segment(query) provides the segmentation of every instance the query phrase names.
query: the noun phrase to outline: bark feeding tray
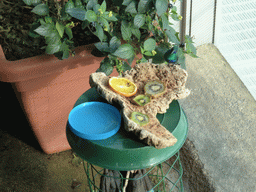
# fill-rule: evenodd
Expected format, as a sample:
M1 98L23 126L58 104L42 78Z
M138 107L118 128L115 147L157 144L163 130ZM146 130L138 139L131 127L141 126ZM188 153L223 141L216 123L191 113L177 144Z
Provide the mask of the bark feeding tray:
M117 102L121 106L124 123L124 127L126 131L133 132L139 139L144 141L147 144L155 147L156 148L165 148L174 145L178 140L164 127L161 124L156 117L157 113L164 114L169 107L169 105L173 100L182 99L186 97L190 94L189 90L185 88L185 85L188 75L186 71L178 66L179 65L166 64L141 63L132 68L130 71L126 71L123 76L134 83L138 88L136 95L129 97L122 96L111 89L108 82L110 77L106 76L105 74L100 72L92 73L90 77L90 83L91 87L95 87L101 96L106 99L110 103ZM144 95L145 91L144 86L151 81L161 81L165 86L165 90L163 94L151 98L150 102L142 106L134 103L134 98L139 95ZM149 122L145 125L141 126L137 123L130 119L133 112L145 114L149 117Z

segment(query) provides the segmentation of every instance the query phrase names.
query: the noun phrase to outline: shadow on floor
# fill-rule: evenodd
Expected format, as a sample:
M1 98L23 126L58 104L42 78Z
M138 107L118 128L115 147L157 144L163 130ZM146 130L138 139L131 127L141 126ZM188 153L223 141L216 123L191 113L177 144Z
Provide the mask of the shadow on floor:
M42 150L34 135L32 130L31 130L30 126L15 94L10 83L0 82L0 91L1 89L0 98L0 105L2 110L2 114L1 117L2 123L1 130L22 141L32 147L41 152L42 152Z

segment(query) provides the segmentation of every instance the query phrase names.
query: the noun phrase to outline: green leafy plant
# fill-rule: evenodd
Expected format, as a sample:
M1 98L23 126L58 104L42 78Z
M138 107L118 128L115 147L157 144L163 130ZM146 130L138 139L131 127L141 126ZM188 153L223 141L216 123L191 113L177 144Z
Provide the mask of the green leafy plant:
M40 17L34 24L29 36L37 37L42 35L45 40L45 51L49 54L54 54L61 59L65 59L69 57L74 45L73 38L74 38L72 29L77 25L81 25L82 29L89 35L95 35L99 41L95 43L95 47L106 57L102 61L97 71L104 72L109 76L115 68L121 74L125 71L131 69L131 63L136 59L138 63L143 62L149 59L153 59L154 63L163 63L164 59L163 54L174 46L179 46L177 53L178 59L177 63L181 64L185 62L184 52L196 58L196 50L190 37L186 36L185 47L180 47L180 41L178 34L171 25L170 20L178 22L183 18L177 13L177 9L174 5L175 0L171 4L166 0L76 0L72 0L56 2L48 0L22 0L26 5L33 7L32 12ZM142 54L140 58L136 55Z

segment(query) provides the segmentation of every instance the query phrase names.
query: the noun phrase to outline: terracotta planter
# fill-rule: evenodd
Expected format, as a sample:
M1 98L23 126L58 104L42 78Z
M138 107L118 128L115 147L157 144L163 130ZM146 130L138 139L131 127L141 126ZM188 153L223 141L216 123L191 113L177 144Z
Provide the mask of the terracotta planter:
M84 92L90 88L89 81L90 74L96 71L100 64L100 62L103 58L91 55L91 51L94 45L89 45L76 48L76 55L65 60L59 60L55 57L50 55L45 55L33 57L16 61L7 61L5 57L2 49L0 45L0 81L12 83L13 87L35 135L43 151L48 154L54 153L70 149L70 147L67 141L65 131L69 113L73 107L76 101Z

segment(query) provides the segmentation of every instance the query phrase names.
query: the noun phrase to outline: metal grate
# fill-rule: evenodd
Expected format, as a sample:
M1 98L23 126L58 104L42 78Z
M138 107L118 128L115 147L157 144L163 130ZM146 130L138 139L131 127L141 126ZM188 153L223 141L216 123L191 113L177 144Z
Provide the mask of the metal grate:
M223 0L218 2L217 10L216 25L216 40L215 44L227 61L237 74L248 89L254 98L256 99L256 0Z
M178 151L172 158L160 164L147 169L145 174L144 174L140 177L135 179L133 178L128 178L124 177L122 173L119 171L117 171L119 176L117 177L104 175L104 168L100 168L96 169L95 166L89 163L84 161L84 166L85 172L87 176L88 182L89 187L91 192L97 192L102 191L100 188L101 177L103 177L115 179L122 181L121 186L122 190L124 186L126 181L128 182L136 180L137 181L142 179L147 176L148 176L151 181L153 185L153 188L148 192L177 192L184 192L182 177L183 173L182 165L180 160L179 153ZM125 188L124 191L126 191Z

